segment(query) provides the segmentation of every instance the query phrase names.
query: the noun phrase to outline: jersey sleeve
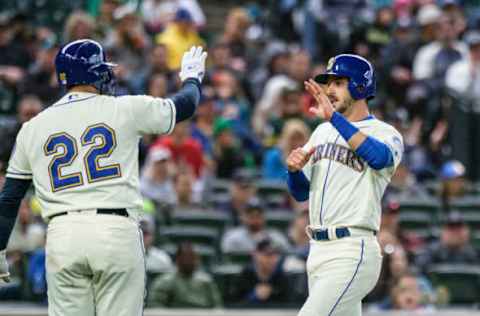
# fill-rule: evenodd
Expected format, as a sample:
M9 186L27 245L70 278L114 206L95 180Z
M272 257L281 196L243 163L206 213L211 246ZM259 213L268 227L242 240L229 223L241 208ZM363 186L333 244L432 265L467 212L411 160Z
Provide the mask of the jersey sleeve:
M399 132L392 128L390 129L383 129L375 135L371 135L380 141L386 144L391 151L394 163L394 166L390 168L392 174L400 163L402 159L404 151L403 138Z
M23 125L18 134L16 140L16 142L13 148L12 152L7 169L6 176L10 178L27 180L31 180L33 177L31 166L28 159L27 152L25 149L26 144L25 131L25 125Z
M149 96L129 96L129 102L126 103L129 108L128 114L133 121L137 130L141 134L170 134L175 125L176 109L172 100L167 98L156 98Z

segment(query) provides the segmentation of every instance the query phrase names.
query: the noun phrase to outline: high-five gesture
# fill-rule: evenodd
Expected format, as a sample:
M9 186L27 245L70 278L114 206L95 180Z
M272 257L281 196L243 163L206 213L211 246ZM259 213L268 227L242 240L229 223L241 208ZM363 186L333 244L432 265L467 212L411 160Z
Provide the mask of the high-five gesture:
M301 147L294 149L289 155L286 161L288 170L292 172L298 171L302 169L309 160L312 155L315 151L315 147L313 147L307 152Z
M335 110L334 109L329 99L320 85L312 79L308 79L310 80L304 82L305 87L308 92L315 98L317 105L316 107L310 107L309 111L324 120L330 120Z

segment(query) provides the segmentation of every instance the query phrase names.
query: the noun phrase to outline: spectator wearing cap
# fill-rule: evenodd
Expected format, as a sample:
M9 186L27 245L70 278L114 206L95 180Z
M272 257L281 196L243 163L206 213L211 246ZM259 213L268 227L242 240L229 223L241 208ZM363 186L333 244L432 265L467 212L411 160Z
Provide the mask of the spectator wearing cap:
M416 17L416 21L420 28L420 32L417 45L420 46L434 41L435 37L436 29L438 21L442 15L441 10L436 4L432 3L421 6L418 11Z
M460 161L452 160L453 161L448 161L443 164L440 171L441 184L441 188L440 195L442 203L443 209L446 213L450 210L451 204L454 200L462 197L466 194L467 188L467 182L465 177L466 171L465 167Z
M113 60L119 65L114 69L117 81L124 81L128 83L128 78L141 71L147 57L147 53L151 46L151 41L144 30L143 25L134 5L126 3L114 10L115 27L107 36L105 40L104 45L111 55Z
M251 170L245 169L239 169L234 172L229 186L229 195L228 200L219 202L214 206L218 209L226 213L230 216L233 225L240 225L240 218L250 201L256 197L257 189L255 182L256 180Z
M289 282L283 267L282 250L270 239L266 238L258 241L252 251L252 262L244 267L235 288L235 296L240 307L266 307L285 306L291 297L292 293Z
M141 173L140 182L140 190L143 196L150 199L158 206L163 206L174 205L176 201L176 193L173 180L174 170L175 166L171 159L171 153L167 148L161 147L153 147L149 152L144 166Z
M301 119L295 118L294 119L290 119L284 122L278 142L277 146L275 146L266 151L263 158L262 167L262 174L265 179L272 180L280 180L278 181L286 180L287 170L285 163L286 158L293 149L303 146L309 140L311 130Z
M439 88L444 86L445 75L448 67L458 60L468 59L468 48L465 43L461 42L459 38L460 33L458 29L453 26L455 22L453 18L444 12L443 12L436 22L435 37L434 41L426 44L419 48L413 62L413 75L416 80L430 80L433 89Z
M158 34L155 39L156 44L163 44L167 47L168 63L169 68L173 70L180 69L182 54L193 46L205 46L204 42L199 35L195 27L191 14L185 9L181 8L176 11L174 19L171 23L168 24L164 31Z
M440 240L432 242L425 250L417 256L416 261L417 266L423 271L426 272L429 266L433 264L477 264L480 258L470 241L470 229L466 224L461 213L452 210L447 216L441 230Z
M478 128L480 124L480 118L474 109L480 105L480 32L475 29L466 33L463 39L469 48L469 58L461 60L451 65L447 72L446 79L446 85L452 98L451 113L448 118L449 122L449 131L450 135L449 142L452 148L452 152L455 158L463 162L469 172L469 178L476 180L480 179L480 165L477 158L480 152L473 139L478 139L480 132Z
M63 40L66 43L80 39L88 38L92 38L94 34L95 26L96 28L95 20L89 15L83 11L76 11L70 14L65 23L64 33Z
M256 201L254 200L249 202L245 209L240 216L241 221L241 225L227 230L224 234L221 241L221 249L223 253L250 253L255 250L256 244L264 238L269 238L284 251L289 250L290 246L286 236L278 231L266 228L265 209Z
M218 308L223 305L219 290L211 276L207 273L199 270L200 258L191 243L182 243L178 245L175 257L176 270L158 277L154 280L149 292L148 301L148 306L153 307L178 308Z
M240 169L248 165L248 161L252 162L253 160L249 153L243 150L241 143L233 130L232 121L224 118L217 118L214 123L213 128L213 135L215 142L214 141L213 155L216 166L216 171L215 173L218 178L231 179L236 170Z

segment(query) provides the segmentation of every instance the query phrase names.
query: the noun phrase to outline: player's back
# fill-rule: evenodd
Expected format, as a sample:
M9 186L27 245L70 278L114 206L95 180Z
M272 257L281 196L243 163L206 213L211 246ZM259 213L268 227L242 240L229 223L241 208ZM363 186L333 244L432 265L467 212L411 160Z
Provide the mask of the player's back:
M95 208L137 208L141 206L141 200L138 190L138 146L139 138L142 133L166 133L172 131L175 121L175 111L172 101L142 96L115 97L81 92L73 92L66 95L56 103L23 126L17 139L16 151L24 151L15 155L15 159L24 161L11 162L11 173L30 169L33 174L33 182L42 207L44 218L62 211Z

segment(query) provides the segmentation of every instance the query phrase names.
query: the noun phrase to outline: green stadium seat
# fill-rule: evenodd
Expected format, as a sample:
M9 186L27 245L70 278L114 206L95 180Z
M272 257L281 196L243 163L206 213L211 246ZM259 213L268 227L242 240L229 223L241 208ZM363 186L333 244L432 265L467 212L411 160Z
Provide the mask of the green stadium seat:
M445 286L449 291L451 304L472 304L480 302L480 265L469 265L449 264L433 265L428 270L428 274L434 286Z
M474 248L480 253L480 230L476 230L478 231L472 231L471 234L471 242Z
M195 245L201 245L217 247L218 243L219 236L218 232L214 229L204 227L188 226L173 226L160 229L157 241L161 244L170 243L178 244L182 242L190 242Z
M230 216L224 212L219 211L198 209L199 210L173 212L172 217L172 224L178 226L198 226L215 229L220 235L230 221Z
M222 260L224 263L233 264L237 264L244 265L250 262L251 258L250 253L240 252L231 252L227 253L222 254Z
M419 199L413 198L411 199L403 199L399 201L400 205L400 211L419 211L436 215L438 215L438 214L440 210L440 202L434 199Z
M474 195L470 195L455 200L451 203L451 207L458 210L462 212L470 211L472 212L476 212L480 213L480 198L478 195L472 196Z
M284 202L286 197L288 195L288 191L285 181L280 181L262 180L257 183L257 193L260 199L268 205L269 202L279 202L277 201Z
M233 297L235 292L235 288L237 284L241 274L243 268L242 265L234 264L225 264L212 267L211 272L223 298L225 304L233 303Z
M295 217L295 213L292 211L283 209L279 209L277 210L269 211L265 212L265 217L267 225L267 227L276 229L282 231L280 232L285 232L287 231L290 224L293 220Z

